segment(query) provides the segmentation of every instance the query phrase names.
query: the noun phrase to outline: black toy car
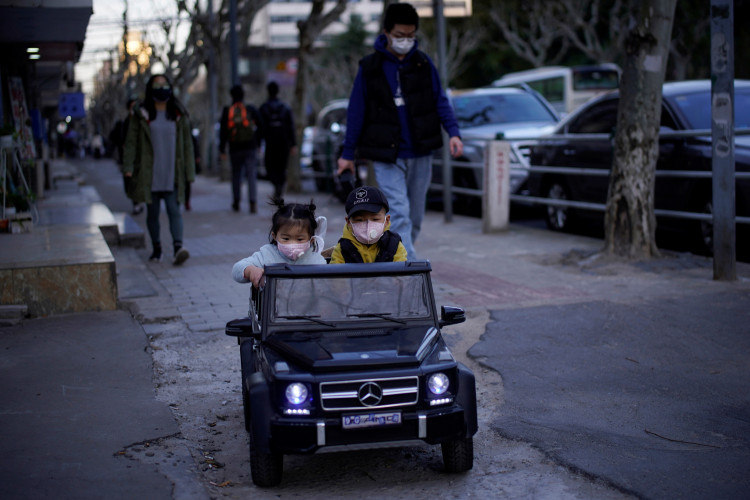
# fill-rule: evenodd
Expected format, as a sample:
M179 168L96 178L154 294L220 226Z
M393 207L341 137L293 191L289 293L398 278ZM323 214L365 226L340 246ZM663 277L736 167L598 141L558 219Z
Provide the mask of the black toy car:
M428 261L391 263L294 266L281 264L265 267L265 284L251 302L250 316L228 322L225 334L238 337L241 352L242 388L246 428L249 432L252 481L259 486L274 486L281 481L284 454L313 453L322 449L389 446L421 440L430 444L441 444L446 472L464 472L473 467L473 435L478 431L474 373L454 359L441 334L440 327L465 321L465 313L459 308L443 306L440 319L436 311Z

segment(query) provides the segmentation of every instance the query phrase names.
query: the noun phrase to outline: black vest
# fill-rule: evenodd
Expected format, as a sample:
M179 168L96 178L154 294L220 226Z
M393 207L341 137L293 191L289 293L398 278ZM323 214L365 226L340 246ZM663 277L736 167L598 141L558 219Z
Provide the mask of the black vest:
M401 129L394 97L383 70L385 56L378 51L360 60L367 95L363 128L357 146L357 154L359 158L392 163L397 160ZM417 50L399 70L399 77L408 117L413 151L419 155L427 155L442 146L442 139L439 117L432 87L431 67L427 55Z
M397 251L401 238L399 234L386 230L377 243L379 249L374 262L392 262ZM353 242L346 238L341 238L339 242L341 253L345 263L364 263L363 259Z

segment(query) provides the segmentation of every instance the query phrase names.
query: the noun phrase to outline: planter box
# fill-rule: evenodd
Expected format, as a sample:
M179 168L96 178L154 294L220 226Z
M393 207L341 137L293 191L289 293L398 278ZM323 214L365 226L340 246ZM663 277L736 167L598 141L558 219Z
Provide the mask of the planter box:
M11 233L24 233L31 232L33 225L32 217L31 212L20 212L9 216L10 230Z

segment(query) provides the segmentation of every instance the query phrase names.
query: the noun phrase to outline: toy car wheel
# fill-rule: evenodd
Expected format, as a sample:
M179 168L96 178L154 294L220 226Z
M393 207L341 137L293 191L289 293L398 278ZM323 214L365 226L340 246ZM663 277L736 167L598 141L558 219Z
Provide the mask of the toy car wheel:
M245 428L247 432L251 432L251 422L250 407L250 403L249 394L247 390L244 386L244 381L243 384L242 390L243 400L243 408L244 416Z
M446 472L457 473L468 471L473 468L473 438L469 438L459 439L442 443L441 445L444 464Z
M278 485L281 482L283 470L283 455L279 453L266 453L256 449L254 443L252 428L249 434L250 446L250 458L251 472L253 483L261 487L269 487Z

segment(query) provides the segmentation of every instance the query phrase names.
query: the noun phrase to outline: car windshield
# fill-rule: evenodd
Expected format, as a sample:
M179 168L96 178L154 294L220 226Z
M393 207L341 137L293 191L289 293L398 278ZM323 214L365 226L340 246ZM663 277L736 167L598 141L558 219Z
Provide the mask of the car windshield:
M556 122L554 115L535 97L526 93L508 94L460 95L453 97L453 106L460 128L474 127L483 125L525 122Z
M669 98L681 112L688 122L688 128L693 129L711 129L711 94L708 90L704 92L689 93L674 95ZM741 89L735 89L735 128L750 127L750 88L743 88Z
M617 70L604 70L595 68L589 69L579 69L574 71L573 76L573 86L575 90L609 90L618 88L619 82L619 76Z
M427 292L427 285L424 275L419 274L403 275L333 278L320 277L288 279L284 278L276 279L274 312L271 320L274 324L290 322L307 322L331 326L336 322L358 320L387 321L403 324L405 320L432 317L432 307Z

